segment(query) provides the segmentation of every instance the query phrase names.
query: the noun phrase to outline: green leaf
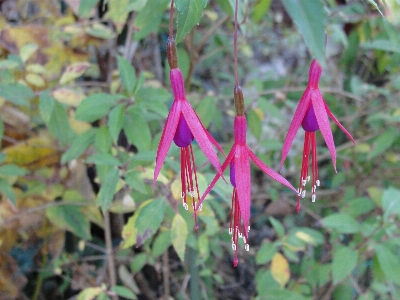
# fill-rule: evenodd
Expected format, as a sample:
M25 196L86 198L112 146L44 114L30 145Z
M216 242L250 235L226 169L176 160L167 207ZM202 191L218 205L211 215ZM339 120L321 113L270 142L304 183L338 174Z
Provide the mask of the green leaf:
M101 186L97 199L97 203L100 205L103 212L107 211L109 208L113 199L113 197L116 191L117 184L119 180L119 170L117 169L111 169L106 175L105 179Z
M374 141L372 150L370 151L368 155L368 159L372 159L390 148L399 136L399 130L394 127L389 127L383 134L378 136L376 140Z
M204 233L199 236L198 242L199 258L200 256L202 261L203 261L207 260L210 255L210 251L209 240L208 236Z
M30 43L25 45L21 48L20 53L21 60L25 63L26 63L31 56L36 52L39 47L37 44L34 44Z
M276 245L270 242L263 242L262 246L260 248L257 252L256 259L256 264L258 264L259 265L268 263L273 257L277 251L277 249Z
M215 115L216 109L215 98L211 96L207 96L205 97L204 97L196 108L196 113L197 113L205 128L209 126Z
M117 295L123 297L127 299L137 299L136 295L129 289L123 286L115 286L111 288L111 291L115 292Z
M170 0L158 0L156 5L154 5L154 1L148 1L145 6L138 14L134 22L134 26L140 30L135 32L134 36L135 40L140 40L149 35L153 31L158 32L158 29L167 6L170 2Z
M254 4L253 13L253 19L255 23L259 23L262 19L269 9L271 2L271 0L256 0L258 1Z
M323 66L325 65L325 15L322 1L296 0L282 0L286 10L296 25L303 37L307 46L313 57L315 57L319 63Z
M125 90L130 96L132 95L135 88L136 82L136 76L135 71L133 67L127 60L122 57L118 55L117 54L117 58L118 68L122 83Z
M157 257L164 253L169 247L171 244L171 235L170 230L164 230L166 231L162 231L155 239L152 247L152 251L153 257Z
M0 174L6 176L22 176L28 173L29 172L25 169L12 164L8 164L6 165L0 166Z
M61 163L64 163L69 162L74 159L80 156L94 141L95 135L97 131L97 129L91 129L80 135L73 141L69 150L64 153L61 159Z
M79 2L79 6L78 13L80 17L88 17L90 16L93 9L95 7L99 0L82 0Z
M398 259L397 255L393 254L388 248L382 245L374 245L374 249L375 249L379 264L381 269L385 275L387 279L392 281L398 284L400 284L400 279L398 271L400 270L400 263Z
M52 135L60 141L62 145L67 145L72 132L69 124L68 117L66 109L63 105L56 101L54 101L53 105L53 109L48 124L47 124Z
M46 209L46 215L53 224L58 227L72 232L77 236L87 240L91 240L90 228L90 224L89 220L85 214L81 211L81 207L72 204L70 205L65 205L51 206Z
M131 269L133 273L136 273L140 271L144 266L147 262L148 255L145 253L138 253L140 254L136 254L130 266Z
M382 198L382 208L384 212L385 221L386 220L387 220L389 216L393 214L398 214L396 215L400 216L400 190L392 187L389 188L384 190Z
M108 0L108 10L104 16L103 15L103 19L111 19L113 22L118 33L119 34L121 33L123 29L127 19L129 12L127 9L129 4L130 0Z
M1 117L0 118L0 142L3 138L4 132L4 123Z
M56 101L52 96L50 91L46 90L41 93L39 99L39 108L40 114L42 118L46 124L49 124L54 108L54 104Z
M151 146L151 134L149 126L145 120L144 121L143 114L135 107L133 107L127 111L123 123L123 128L129 142L136 146L140 150L138 151L143 151L150 150Z
M118 144L117 143L122 126L124 117L124 111L125 107L123 104L119 104L111 110L110 115L109 113L108 124L109 129L113 142L114 140L114 144Z
M332 271L333 283L336 284L346 278L353 270L356 267L358 258L358 252L355 250L348 247L339 247L333 252Z
M176 43L178 43L190 32L193 27L199 23L203 9L204 9L207 3L207 0L176 0L176 6L178 11L177 24L177 28Z
M20 105L27 106L29 105L29 99L33 99L35 96L32 90L28 87L19 83L14 83L6 84L0 83L0 96L5 98L7 100L16 105Z
M124 97L121 95L114 95L103 93L94 94L84 98L77 108L75 115L76 119L84 121L91 122L95 121L103 117L109 113L109 111L113 105L117 104L117 101Z
M331 229L336 230L341 233L356 233L360 230L358 222L352 217L347 214L343 213L340 213L336 214L332 214L322 219L321 222L323 226Z
M176 214L172 222L171 229L171 238L172 244L181 261L184 261L186 245L187 235L188 237L188 231L186 222L182 216L180 214Z
M95 137L95 141L94 146L95 144L95 149L101 153L109 153L111 149L112 144L111 137L109 130L107 126L101 126L98 130Z
M141 172L139 171L128 171L124 176L124 178L126 182L132 189L137 191L141 193L147 193L146 186L143 181L143 180L140 176Z
M250 109L247 113L248 126L250 131L258 141L259 139L260 141L262 130L261 120L259 116L254 109Z
M110 154L106 153L96 153L92 155L85 160L85 163L92 163L98 165L118 166L122 165L121 164L121 162L116 158Z
M4 194L10 201L15 207L16 204L16 197L14 191L12 187L7 181L2 178L0 178L0 192Z
M270 221L278 237L283 237L285 233L285 230L283 226L279 221L272 217L269 217L269 221Z
M381 16L385 18L385 16L381 11L379 8L379 7L374 0L368 0L369 3L373 6L374 6L376 10L378 10L381 15Z

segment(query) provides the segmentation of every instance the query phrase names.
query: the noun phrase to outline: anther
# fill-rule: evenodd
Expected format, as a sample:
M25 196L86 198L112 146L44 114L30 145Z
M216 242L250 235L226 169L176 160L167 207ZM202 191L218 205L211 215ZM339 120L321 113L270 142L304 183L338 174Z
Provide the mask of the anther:
M198 211L202 211L202 204L200 204L198 208Z
M185 193L183 192L181 192L181 198L184 199L185 197Z
M248 231L250 231L250 226L248 226Z
M309 175L307 178L307 182L309 182L311 177Z
M193 198L194 196L194 192L192 191L190 191L188 192L191 197Z
M246 244L245 246L245 250L248 251L249 251L249 244Z
M305 186L307 181L306 180L302 180L302 185Z
M239 238L241 238L243 237L242 233L239 232L239 236L238 234Z
M304 190L303 189L301 197L304 198L306 194L306 191Z
M232 244L232 248L235 252L236 248L236 246L233 242Z
M183 203L183 207L186 209L184 210L188 210L188 204L184 202Z
M314 193L312 196L312 202L315 202L316 198L316 195Z
M229 234L232 235L232 228L229 228Z
M318 180L316 180L316 185L319 186L320 186L320 181Z

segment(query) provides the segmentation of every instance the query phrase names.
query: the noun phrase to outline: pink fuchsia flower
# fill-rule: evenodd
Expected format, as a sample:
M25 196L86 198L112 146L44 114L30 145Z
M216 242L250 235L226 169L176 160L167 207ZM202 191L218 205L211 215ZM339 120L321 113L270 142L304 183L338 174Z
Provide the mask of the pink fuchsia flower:
M298 191L298 202L296 208L297 214L300 210L300 198L304 198L306 193L305 187L307 182L311 180L311 184L312 202L315 202L316 197L315 193L316 189L320 184L318 173L316 143L316 131L320 130L330 153L335 172L336 172L336 151L328 116L332 119L345 134L356 144L350 133L342 125L333 114L324 100L318 86L322 70L323 69L314 58L310 66L308 84L306 89L303 94L297 107L284 142L280 167L281 169L290 149L291 145L298 130L301 124L305 132L305 136L302 160L302 164L300 180ZM312 170L310 179L309 172L309 160L310 150L311 152Z
M201 210L201 206L196 205L196 198L198 202L200 197L198 186L196 166L192 147L192 143L195 138L200 148L219 174L222 174L221 167L217 155L212 146L213 144L219 151L223 152L219 145L208 132L202 124L194 110L186 98L185 93L183 76L180 70L177 66L177 59L174 39L169 39L167 46L168 60L171 68L170 73L170 80L174 96L174 100L165 124L157 151L156 162L154 173L153 188L154 186L172 142L173 141L180 148L181 174L181 178L182 190L181 195L185 209L188 210L188 205L186 199L188 193L192 198L193 210ZM197 219L195 215L196 230L198 229Z
M271 169L258 158L247 145L246 140L247 124L246 117L244 114L243 95L240 87L236 86L234 91L235 97L235 102L237 114L234 121L234 143L225 161L222 165L222 171L225 171L229 164L230 167L230 181L233 187L232 200L232 206L230 214L230 225L229 232L232 236L232 247L235 252L233 265L236 267L238 263L238 244L239 238L243 238L245 245L245 249L249 251L248 236L248 232L250 229L249 223L250 219L251 185L250 159L264 172L273 179L282 184L297 192L295 188L283 177ZM219 179L221 174L216 174L211 183L201 198L199 203L200 205Z

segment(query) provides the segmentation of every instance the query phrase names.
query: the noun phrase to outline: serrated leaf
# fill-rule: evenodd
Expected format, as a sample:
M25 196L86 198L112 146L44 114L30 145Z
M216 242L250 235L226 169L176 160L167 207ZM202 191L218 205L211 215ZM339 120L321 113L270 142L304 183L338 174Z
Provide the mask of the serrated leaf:
M92 122L97 120L103 117L108 114L112 106L116 104L119 99L124 97L120 95L114 95L102 93L94 94L84 98L77 108L75 116L77 120Z
M290 273L288 261L286 259L281 253L277 252L274 256L271 263L271 274L274 279L278 282L281 288L282 289L283 289L285 285L286 285L290 278Z
M115 286L111 288L111 291L115 292L118 295L127 299L137 299L136 295L129 289L123 286Z
M124 117L124 111L125 107L123 104L119 104L111 110L108 120L108 125L111 136L114 142L114 144L118 144L117 143L122 126Z
M333 283L336 284L346 278L353 270L356 267L358 258L358 252L355 250L348 247L338 247L333 253L332 267L332 271Z
M102 211L104 212L108 210L110 206L117 188L117 184L119 180L119 170L117 169L111 169L106 175L105 179L101 186L97 199L97 203L101 206Z
M315 57L323 67L325 64L325 15L322 1L296 0L282 0L286 10L296 25L303 37L306 45L313 57Z
M80 17L87 17L91 16L93 10L99 0L81 0L79 6L78 13Z
M207 0L176 0L176 6L178 11L177 24L177 28L176 43L178 43L190 32L193 27L199 23L203 10L207 4Z
M86 240L91 240L90 227L90 223L88 219L85 214L81 211L81 207L72 204L70 205L65 205L51 206L46 209L46 215L53 224L58 227L62 229L69 230L77 236Z
M59 83L62 85L75 79L79 77L84 74L84 73L90 66L91 65L87 62L79 62L69 65L63 73L60 79Z
M186 245L187 235L188 237L188 231L186 222L182 216L180 214L176 214L172 222L171 229L171 238L172 244L181 261L184 261Z
M119 73L121 78L122 84L125 90L128 94L128 95L132 95L135 88L136 82L136 76L135 71L133 67L127 60L122 57L118 55L117 56L117 60Z
M16 197L14 191L12 187L7 181L2 178L0 178L0 192L4 194L10 201L15 207L16 204Z
M358 222L352 217L347 214L341 213L337 213L339 214L332 214L328 216L321 220L322 225L325 227L336 230L341 233L350 233L348 234L359 232L360 228Z
M91 129L86 132L78 136L72 143L70 148L63 155L61 159L61 163L64 163L69 162L74 159L80 156L89 146L91 144L94 142L95 135L97 131L97 129Z

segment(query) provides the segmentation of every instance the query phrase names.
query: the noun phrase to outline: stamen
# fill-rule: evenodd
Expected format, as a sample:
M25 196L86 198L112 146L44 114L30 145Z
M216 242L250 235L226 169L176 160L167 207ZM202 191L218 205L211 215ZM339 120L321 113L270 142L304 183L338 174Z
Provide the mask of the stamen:
M234 252L236 250L236 246L233 242L232 244L232 248Z
M229 234L232 235L232 228L229 228Z
M320 180L316 180L316 185L319 186L320 186Z
M309 182L311 177L309 175L307 178L307 182Z
M249 251L249 244L245 244L245 250L248 251Z
M312 196L312 202L315 202L316 198L316 195L314 193Z
M185 202L183 202L183 207L186 209L184 210L188 210L188 204Z
M238 236L240 237L238 238L241 238L243 237L243 235L240 231Z
M194 198L194 194L193 190L189 190L188 193L192 198Z
M305 186L307 181L307 180L302 179L302 185Z
M301 196L303 198L304 198L306 194L306 190L303 190Z

